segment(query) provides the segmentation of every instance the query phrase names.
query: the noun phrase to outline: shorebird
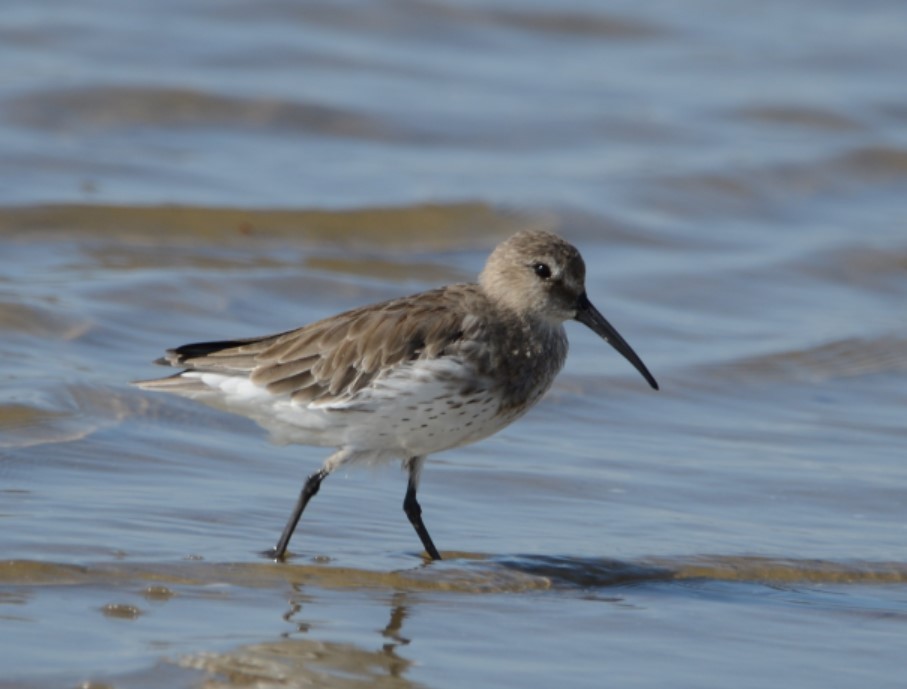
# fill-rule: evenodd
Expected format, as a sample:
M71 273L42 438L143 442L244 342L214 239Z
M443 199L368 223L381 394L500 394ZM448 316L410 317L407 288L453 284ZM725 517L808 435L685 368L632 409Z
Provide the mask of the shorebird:
M456 284L351 310L290 331L259 337L188 344L169 350L157 363L184 369L171 377L136 382L142 388L179 394L247 416L291 442L336 448L320 469L307 477L288 521L275 547L264 554L282 561L302 513L327 476L343 464L399 460L409 475L403 508L430 559L442 559L423 522L417 491L427 455L478 441L504 428L536 404L552 383L565 361L568 345L563 323L571 318L587 326L622 354L657 391L657 382L631 347L590 302L585 289L585 264L577 248L553 233L523 230L496 246L476 283Z

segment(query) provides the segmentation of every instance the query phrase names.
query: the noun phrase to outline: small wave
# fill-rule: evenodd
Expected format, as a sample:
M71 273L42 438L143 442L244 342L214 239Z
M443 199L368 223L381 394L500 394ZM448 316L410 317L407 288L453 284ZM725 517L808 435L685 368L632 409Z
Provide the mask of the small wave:
M744 213L764 215L774 202L833 194L848 193L879 185L902 185L907 178L907 150L895 147L870 147L857 147L843 154L790 163L759 165L731 170L722 169L699 171L689 174L663 177L654 189L656 199L647 199L673 211L696 217L729 211L737 215Z
M899 584L907 582L907 563L812 560L742 556L700 555L702 556L644 558L634 562L589 558L551 557L528 556L500 561L503 566L532 575L548 578L554 587L570 587L593 588L640 584L653 581L663 581L697 579L775 584L787 584L800 582L838 584Z
M104 129L141 126L180 127L224 127L270 131L297 131L311 134L371 140L406 142L425 140L424 132L404 131L399 125L386 122L377 117L321 104L294 102L276 99L244 98L181 88L122 86L92 86L65 90L35 91L10 102L6 107L10 120L29 127L57 131Z
M71 315L45 305L39 305L6 301L0 301L0 329L7 335L14 333L42 337L51 337L66 340L73 340L85 332L90 326L86 321L75 318Z
M36 235L127 237L133 243L160 244L164 242L201 243L209 247L212 243L261 241L269 238L343 246L353 244L403 246L413 250L433 250L456 249L476 243L484 247L493 246L496 241L521 229L550 229L553 220L544 214L532 215L501 210L483 203L452 203L389 207L377 207L348 210L267 210L195 206L46 205L0 208L0 231L7 237L26 237L33 241Z
M667 29L640 20L596 13L575 13L560 11L533 12L498 10L492 10L483 15L486 23L493 25L513 28L558 36L562 35L574 38L592 38L618 40L645 39L659 37L667 33Z
M904 276L907 271L907 246L878 246L869 241L864 240L829 249L815 252L794 261L791 267L796 271L815 277L832 285L851 290L856 289L868 291L879 296L890 296L901 300L907 293Z
M31 389L28 396L40 399L40 403L28 404L13 401L0 403L0 448L18 448L49 444L73 442L84 438L100 430L117 424L123 419L147 408L148 401L120 394L105 386L80 384L71 384L49 387L42 391Z
M808 380L813 382L883 373L907 373L907 339L892 335L872 339L848 338L825 343L811 348L776 353L739 360L720 369L723 377L766 380Z
M239 687L281 687L287 689L310 687L338 687L391 686L403 689L424 686L407 680L404 675L414 662L392 652L393 643L379 650L369 650L352 644L311 639L283 639L285 640L248 645L226 652L205 652L186 655L173 661L179 667L203 672L207 675L203 684L207 689L225 689Z
M120 585L132 582L139 586L152 584L156 587L228 585L259 588L282 584L299 585L312 585L330 589L426 590L477 593L515 592L549 588L549 582L545 577L501 566L472 555L464 558L456 558L434 565L396 571L378 571L333 566L329 564L215 563L192 561L171 564L107 563L81 566L68 564L19 560L0 563L0 584L11 585L20 584L54 586L87 585Z
M761 105L744 107L733 111L732 116L774 125L778 124L813 129L833 131L850 131L859 130L863 127L857 120L828 108L793 105L779 104L777 105Z
M860 584L907 584L907 563L709 555L642 558L634 561L562 556L510 556L494 557L470 553L447 553L444 561L393 571L377 571L324 564L226 563L210 563L195 560L160 564L118 562L85 565L17 560L0 563L0 585L27 584L31 586L118 585L133 583L158 600L174 595L169 587L227 585L258 588L283 584L316 586L328 589L373 589L397 591L442 591L477 594L492 593L515 593L552 588L603 588L692 579L784 585L793 583Z

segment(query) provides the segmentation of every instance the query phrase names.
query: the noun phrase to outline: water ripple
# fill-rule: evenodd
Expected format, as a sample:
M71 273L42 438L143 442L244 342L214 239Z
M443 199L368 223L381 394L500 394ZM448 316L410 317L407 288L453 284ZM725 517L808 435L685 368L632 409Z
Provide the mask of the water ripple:
M103 563L86 565L20 560L0 562L0 585L9 586L132 585L146 592L174 587L225 585L259 588L285 584L315 586L327 589L375 589L407 591L442 591L475 594L517 592L552 588L605 588L692 579L782 585L798 583L855 585L862 584L907 584L907 562L880 562L709 555L645 558L634 561L564 556L488 556L471 553L447 553L444 561L396 571L378 571L327 564L219 563L188 561L180 563Z

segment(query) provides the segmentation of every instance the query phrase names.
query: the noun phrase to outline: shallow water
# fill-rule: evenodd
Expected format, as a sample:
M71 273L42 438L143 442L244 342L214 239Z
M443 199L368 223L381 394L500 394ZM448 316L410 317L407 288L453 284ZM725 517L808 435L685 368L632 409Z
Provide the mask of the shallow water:
M907 318L907 108L903 3L610 3L443 3L139 2L98 2L12 3L0 24L0 649L0 687L602 687L901 687L907 615ZM273 445L253 422L128 385L163 372L149 363L167 347L202 339L254 335L286 329L353 306L474 277L494 243L523 227L555 229L575 242L586 257L590 297L641 355L663 388L656 394L605 343L573 323L568 366L540 407L487 442L432 457L420 493L427 523L446 560L426 565L401 506L406 477L392 467L330 476L302 520L284 566L259 557L278 537L302 480L327 454L316 448Z

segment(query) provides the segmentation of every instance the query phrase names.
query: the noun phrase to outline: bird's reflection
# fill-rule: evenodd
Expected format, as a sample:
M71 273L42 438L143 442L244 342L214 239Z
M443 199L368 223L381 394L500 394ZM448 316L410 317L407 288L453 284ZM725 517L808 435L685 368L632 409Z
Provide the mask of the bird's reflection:
M313 637L319 624L306 615L306 609L317 600L303 590L303 584L293 584L288 606L281 616L293 629L283 632L279 641L244 646L222 654L206 654L182 658L179 664L212 673L212 677L206 688L239 687L272 680L292 678L294 682L317 685L344 686L380 686L395 689L415 689L419 686L404 677L414 662L398 654L399 647L410 645L411 639L403 635L403 627L408 615L411 595L401 592L393 593L389 600L389 616L386 626L376 630L380 635L379 644L372 650L355 644L324 641Z
M403 623L407 616L408 612L406 602L407 594L397 592L392 599L391 614L388 623L382 631L382 635L387 638L392 639L394 643L385 645L385 647L389 646L406 645L410 644L410 639L403 637L400 633Z
M405 670L410 666L410 661L399 657L396 652L398 647L410 644L410 639L401 635L401 630L408 613L408 609L406 603L407 595L403 593L395 593L392 599L390 618L387 624L381 632L382 636L390 640L383 644L382 650L387 657L395 662L388 667L393 677L400 677Z

